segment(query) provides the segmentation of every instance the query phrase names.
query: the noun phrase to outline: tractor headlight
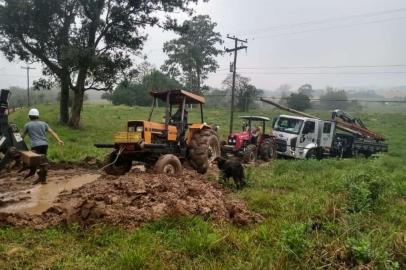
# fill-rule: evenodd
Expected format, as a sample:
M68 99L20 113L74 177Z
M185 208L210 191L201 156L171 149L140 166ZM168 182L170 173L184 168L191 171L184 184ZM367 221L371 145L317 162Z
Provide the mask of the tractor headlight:
M136 128L136 132L143 132L144 130L145 129L141 126L139 126Z

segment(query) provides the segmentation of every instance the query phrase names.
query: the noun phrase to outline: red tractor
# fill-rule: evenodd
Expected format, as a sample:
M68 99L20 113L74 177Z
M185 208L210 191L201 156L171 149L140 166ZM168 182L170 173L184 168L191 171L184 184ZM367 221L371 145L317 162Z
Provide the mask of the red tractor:
M244 120L242 127L242 132L236 132L228 136L227 142L223 142L222 149L222 153L229 155L233 155L242 158L243 163L249 163L259 159L266 161L276 158L276 150L275 141L272 133L268 134L265 133L266 123L271 120L267 117L259 116L240 116L240 118Z

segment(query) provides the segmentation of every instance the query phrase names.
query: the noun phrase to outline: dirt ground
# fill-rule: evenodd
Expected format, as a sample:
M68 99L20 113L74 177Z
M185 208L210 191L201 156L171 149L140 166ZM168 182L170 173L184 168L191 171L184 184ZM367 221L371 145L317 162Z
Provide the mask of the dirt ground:
M119 177L104 175L95 169L73 166L56 166L50 170L47 184L31 185L34 178L23 180L23 173L0 173L0 225L23 226L33 227L39 229L62 224L78 223L85 226L100 223L123 226L129 228L136 227L146 222L156 220L163 217L180 216L201 216L208 219L231 222L235 224L243 225L262 221L261 216L248 211L244 203L233 199L230 193L213 181L207 180L207 175L203 176L191 171L185 171L182 177L172 177L144 172L139 168L134 168L129 174ZM209 180L219 172L211 171Z

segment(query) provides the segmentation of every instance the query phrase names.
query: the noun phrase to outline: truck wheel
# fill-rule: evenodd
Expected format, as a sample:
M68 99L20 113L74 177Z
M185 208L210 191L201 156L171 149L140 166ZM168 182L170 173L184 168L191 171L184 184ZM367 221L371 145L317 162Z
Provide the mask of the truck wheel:
M189 162L194 169L199 173L203 174L207 172L209 165L209 154L211 155L210 159L214 160L220 153L220 148L219 141L217 135L213 130L209 129L202 129L194 133L190 143L188 146L189 154L188 153ZM211 150L208 149L211 147Z
M243 154L243 162L246 163L250 163L255 161L256 160L257 152L257 147L255 145L251 144L247 146Z
M132 166L132 160L127 159L124 157L120 156L114 164L111 164L116 160L117 154L116 150L108 155L106 155L103 163L104 165L103 169L107 174L112 175L123 175L130 171Z
M182 174L183 168L181 163L179 159L175 155L169 154L165 154L167 155L162 155L155 164L154 169L155 172L172 176L178 176Z
M306 157L306 159L320 159L319 153L318 153L317 149L311 149L307 152Z
M270 161L271 160L276 159L276 148L275 144L272 139L266 138L268 139L264 139L264 140L260 146L259 151L259 155L260 155L262 160L266 161Z

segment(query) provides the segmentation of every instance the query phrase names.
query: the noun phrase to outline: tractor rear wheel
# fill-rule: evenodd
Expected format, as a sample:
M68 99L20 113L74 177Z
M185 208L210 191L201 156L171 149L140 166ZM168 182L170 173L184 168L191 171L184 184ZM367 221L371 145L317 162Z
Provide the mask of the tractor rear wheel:
M255 161L257 156L257 149L256 145L252 144L251 144L246 147L246 148L243 155L243 162L246 163L250 163Z
M170 154L166 154L161 156L155 164L154 169L155 172L172 176L178 176L182 174L183 168L179 158L174 155Z
M276 159L276 146L273 140L269 138L266 138L261 144L259 148L259 154L262 160L266 161L270 161L271 160Z
M220 147L219 140L217 134L214 130L210 129L201 129L203 130L196 131L193 135L190 143L188 146L189 153L188 158L191 165L197 172L203 174L207 172L209 165L209 161L213 160L220 155Z
M132 166L132 161L120 156L117 159L117 151L115 151L105 156L104 163L103 161L104 166L103 168L106 173L110 175L123 175L130 171Z

